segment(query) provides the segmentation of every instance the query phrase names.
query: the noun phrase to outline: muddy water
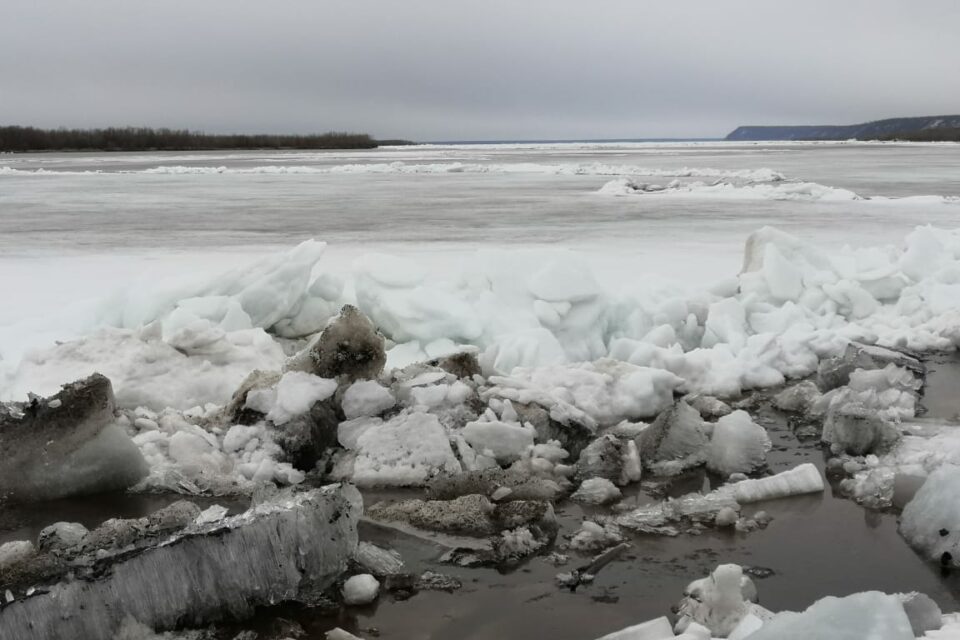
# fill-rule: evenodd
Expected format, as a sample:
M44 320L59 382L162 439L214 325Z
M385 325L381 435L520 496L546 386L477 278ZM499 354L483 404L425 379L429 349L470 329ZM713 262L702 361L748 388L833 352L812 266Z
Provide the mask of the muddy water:
M207 498L176 495L122 494L111 493L61 499L36 504L0 506L0 544L12 540L36 540L40 531L45 527L57 521L78 522L91 529L111 518L137 518L146 516L178 500L188 499L204 508L213 504L220 504L229 508L231 513L239 512L245 509L249 501L245 499L231 498Z
M360 537L398 549L413 572L431 570L458 577L464 586L454 593L424 591L407 600L395 600L387 593L377 604L324 616L300 607L284 606L262 610L254 620L221 629L227 639L240 628L254 628L269 637L291 635L286 619L302 626L308 638L323 638L323 632L337 625L368 638L469 640L541 637L559 640L588 639L650 618L668 614L687 583L706 574L718 564L730 562L773 570L773 576L756 580L762 605L775 610L802 609L820 597L874 589L889 592L917 590L930 595L946 610L960 609L960 577L944 574L917 556L897 534L896 514L868 511L835 495L831 486L824 493L761 503L745 510L747 514L763 509L775 518L766 529L749 533L711 531L698 536L633 536L631 553L605 568L592 583L572 592L555 586L554 575L585 563L588 557L572 554L568 565L556 568L540 556L507 573L491 569L463 569L436 562L443 549L405 535L364 524ZM59 501L0 511L0 542L12 539L35 539L41 527L58 520L79 521L91 528L108 517L133 517L146 514L180 497L111 495ZM798 439L787 417L766 409L754 417L768 428L774 447L767 459L775 472L809 461L823 469L825 457L816 440ZM960 358L953 355L932 358L923 400L927 417L951 419L960 408ZM566 503L557 506L563 534L575 532L586 512L578 505ZM676 495L710 486L715 480L700 472L678 480L669 492ZM639 505L653 500L643 483L627 499ZM368 502L385 497L371 494Z
M569 565L558 569L539 557L507 575L488 569L460 570L437 564L410 540L382 539L405 552L405 557L422 559L419 566L459 577L465 588L454 594L423 592L403 603L384 598L378 606L356 612L356 618L339 621L357 632L377 628L381 638L477 640L495 638L546 637L560 639L588 639L669 612L690 580L704 576L718 564L729 562L774 570L772 577L756 580L762 605L775 610L804 608L818 598L873 589L889 592L920 591L932 596L944 609L955 610L960 602L960 579L940 574L939 569L924 562L903 541L896 530L896 514L871 512L839 497L828 487L826 493L766 502L746 509L747 515L763 509L775 518L765 530L746 533L712 531L699 536L633 536L633 552L623 561L607 566L593 583L572 593L554 585L554 574L585 563L586 557L572 555ZM775 447L769 457L772 470L777 472L809 460L823 469L824 456L818 444L799 442L783 417L772 413L758 416L768 428ZM577 505L567 504L557 508L566 533L577 529L583 513ZM708 485L712 481L701 474L687 477L672 493L679 494ZM639 503L650 499L642 493L633 498Z

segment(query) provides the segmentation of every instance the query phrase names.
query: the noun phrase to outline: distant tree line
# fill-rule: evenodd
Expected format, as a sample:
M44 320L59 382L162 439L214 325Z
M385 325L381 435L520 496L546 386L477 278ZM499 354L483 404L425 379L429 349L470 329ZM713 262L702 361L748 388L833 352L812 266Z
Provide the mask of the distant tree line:
M267 135L211 134L195 131L162 128L156 129L143 127L88 129L45 129L17 126L0 126L0 151L11 152L44 151L121 151L259 149L364 149L378 147L378 142L366 134L335 132L304 135ZM389 141L394 145L404 141Z
M930 128L912 132L902 132L881 137L880 140L901 141L913 141L930 142L943 141L960 142L960 127L954 127L950 128L945 127L941 128Z

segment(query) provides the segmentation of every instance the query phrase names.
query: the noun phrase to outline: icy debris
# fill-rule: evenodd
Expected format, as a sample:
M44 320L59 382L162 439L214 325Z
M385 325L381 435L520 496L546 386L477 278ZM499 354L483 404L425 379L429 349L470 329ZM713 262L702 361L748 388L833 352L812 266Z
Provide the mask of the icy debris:
M354 284L358 306L396 343L415 342L427 344L441 338L447 338L455 342L476 339L482 332L482 325L473 307L460 293L441 286L431 286L425 282L427 274L420 266L406 259L380 254L366 254L354 263L356 277Z
M960 431L953 422L920 421L901 424L902 435L889 451L878 456L867 457L851 470L855 475L843 481L841 487L845 494L853 496L857 501L874 508L883 508L893 505L902 506L906 504L929 474L943 465L960 465ZM867 459L875 460L874 464L866 464Z
M430 478L442 472L459 473L462 469L450 446L448 436L436 416L427 413L405 411L381 424L374 424L360 433L356 439L356 457L350 477L357 484L363 486L421 486Z
M399 553L391 549L385 549L362 540L358 545L354 558L355 562L368 572L376 576L389 576L399 574L403 572L405 565Z
M846 348L842 354L838 356L824 359L819 363L817 371L817 385L821 391L826 392L847 385L851 374L858 369L872 369L877 366L872 357L855 344L851 343Z
M817 385L811 381L807 380L793 384L774 396L773 403L776 408L782 411L796 413L807 413L812 408L814 403L821 395Z
M157 632L128 615L121 624L112 640L209 640L210 635L207 631L185 630L162 632ZM233 640L249 640L240 634Z
M482 372L475 350L467 350L461 351L430 360L427 364L438 367L452 374L458 378L465 379L471 379L476 375L480 375Z
M353 305L344 305L339 315L326 326L321 334L302 351L290 359L285 366L286 371L303 371L313 373L322 378L338 378L342 376L348 380L369 379L376 379L382 371L386 362L386 355L384 349L384 338L370 320Z
M149 527L154 531L163 533L183 528L192 523L197 525L202 512L196 504L186 500L179 500L160 509L149 515L146 519ZM226 510L221 507L224 515Z
M755 423L745 411L739 410L719 419L713 429L707 456L707 468L725 477L735 473L750 473L766 465L766 454L772 446L765 428Z
M682 633L694 622L709 629L712 634L719 637L727 637L750 611L749 602L757 599L756 589L749 577L744 574L741 566L733 564L719 565L708 577L690 583L685 590L683 599L678 607L679 618L675 626L677 632Z
M862 640L867 637L873 640L911 640L915 638L910 621L898 597L873 591L854 594L843 598L827 597L817 601L802 613L782 612L765 621L761 628L748 637L752 640Z
M611 482L605 478L595 477L584 480L576 491L571 495L571 499L582 502L599 505L616 501L622 496L621 491Z
M61 402L57 407L51 407L49 401L37 400L28 404L0 405L0 495L18 501L50 499L93 492L123 489L133 485L147 473L147 465L137 447L117 424L111 381L96 373L88 378L66 385L53 397Z
M555 533L557 525L552 507L549 502L517 501L494 504L483 495L469 495L449 500L436 500L426 501L415 499L391 503L378 503L368 507L366 515L371 519L384 522L397 522L410 525L421 530L478 537L491 536L505 530L525 526L532 526Z
M922 553L927 559L949 567L960 566L960 475L960 465L945 464L931 473L912 499L902 511L899 527L900 533L910 545Z
M261 407L267 411L265 417L269 425L270 439L278 445L283 452L282 458L298 469L310 472L337 441L337 426L343 415L333 395L337 388L336 381L322 378L303 372L294 371L285 373L274 389L256 390L250 392L247 397L247 407L256 394L268 394Z
M195 525L165 538L134 538L135 548L119 555L92 555L89 561L71 565L71 580L44 580L44 587L0 609L0 637L80 637L95 640L110 640L128 615L156 630L201 626L225 617L241 619L251 614L256 606L309 597L331 584L344 569L357 544L356 526L362 503L356 490L345 486L331 486L307 492L281 495L241 514L213 524Z
M249 373L240 383L220 412L222 421L227 423L252 424L262 419L271 408L275 399L275 391L272 393L283 374L278 371L268 371L256 369ZM149 411L145 416L155 423L159 414L139 406L134 412L136 416ZM247 401L250 394L254 394L254 398L249 406Z
M678 608L680 616L675 629L684 640L709 640L713 638L727 638L731 640L884 640L912 640L916 638L954 638L959 625L955 624L956 614L942 616L938 607L930 598L918 593L888 595L874 591L857 593L843 598L827 597L817 601L801 613L786 611L774 614L756 603L756 590L738 565L720 565L710 577L690 583ZM634 629L657 629L662 618L629 628L605 638L634 639L628 632ZM645 639L656 640L676 637L671 630L660 635L639 635Z
M520 459L528 447L532 447L534 443L536 432L532 427L522 426L518 423L479 420L467 424L462 431L462 435L475 451L487 456L495 458L500 464L508 464Z
M112 518L105 521L90 531L84 538L81 546L83 551L90 552L97 552L103 555L108 555L104 552L115 552L131 546L140 540L146 539L156 532L152 531L147 517L140 518ZM75 548L70 552L77 552Z
M883 369L889 367L907 369L921 375L924 371L924 366L919 360L904 353L878 346L872 346L859 343L850 343L840 356L825 359L818 365L817 383L821 390L828 391L849 384L852 374L858 370L866 370Z
M289 338L312 333L309 329L299 334L297 316L306 307L315 312L319 310L310 302L321 292L332 293L316 283L328 284L329 280L321 276L311 283L311 275L326 247L325 243L308 240L290 250L269 256L247 267L225 273L189 291L178 292L169 302L229 329L233 317L242 314L252 326L275 330ZM128 302L127 309L130 313L124 320L126 326L135 326L163 316L165 310L161 307L136 307Z
M817 468L812 463L805 463L782 473L764 478L744 480L723 486L707 494L692 493L675 499L668 499L660 503L644 506L610 519L621 527L641 532L672 536L688 530L696 531L698 527L717 525L722 526L732 517L729 511L740 512L740 505L765 500L823 491L824 482ZM765 525L759 512L752 521L736 521L737 526L747 530Z
M531 500L554 501L561 495L562 489L557 482L550 479L535 477L510 469L505 470L500 467L454 474L442 473L427 482L427 496L432 499L450 499L471 494L489 495L494 502L506 500ZM500 498L494 497L499 492Z
M668 371L633 365L606 358L591 362L513 370L509 376L490 376L489 381L493 386L482 395L504 398L522 404L532 403L539 404L548 409L551 417L558 422L580 421L590 426L612 426L626 419L640 419L656 415L672 403L673 392L683 380Z
M624 528L644 533L674 536L688 529L694 529L698 526L714 524L718 513L726 507L739 512L739 503L726 492L716 491L705 495L694 493L674 499L668 499L660 503L641 507L629 512L612 518L612 522Z
M272 482L283 485L297 484L303 481L304 475L284 459L292 452L297 441L292 436L302 424L299 420L291 421L282 432L261 421L251 425L232 425L227 428L206 429L197 424L208 422L191 416L186 412L166 410L157 415L158 429L139 433L132 438L149 464L150 474L133 488L139 491L170 491L184 493L210 493L216 495L235 493L248 493L263 483ZM300 440L302 446L312 445L313 440ZM281 446L281 442L288 447L287 453Z
M531 425L536 431L538 442L556 441L573 457L578 457L583 449L595 438L595 422L591 419L584 421L576 420L571 416L565 416L563 422L558 421L553 418L550 411L536 404L525 404L512 402L511 407L517 414L517 419L523 423Z
M568 479L576 473L576 468L564 462L568 457L568 452L555 441L550 441L545 443L532 445L525 450L520 459L511 464L510 469L525 475L539 477L553 481L560 486L565 487L569 484Z
M721 487L714 493L726 493L730 495L740 504L746 504L761 501L823 491L825 485L819 470L811 463L805 463L775 475L762 478L745 480Z
M929 596L916 592L895 594L900 601L909 620L912 631L918 638L930 631L939 630L943 624L941 608Z
M683 470L705 463L709 442L706 426L699 413L683 400L679 400L668 409L659 414L656 419L640 436L639 449L643 464L663 475L673 475Z
M80 523L58 522L43 528L38 535L37 546L41 553L61 552L72 547L79 545L88 532L87 528Z
M699 412L704 419L715 419L729 414L732 410L728 404L713 396L701 394L689 394L683 398L686 403Z
M462 583L457 578L443 574L430 571L424 571L417 579L415 583L416 590L426 590L451 592L462 588Z
M586 519L578 530L569 541L569 548L580 551L598 551L621 543L625 540L618 526L612 523L600 524Z
M717 512L714 523L718 527L730 527L736 525L740 516L735 509L731 507L723 507Z
M624 485L639 480L640 475L639 454L636 444L629 441L624 441L610 434L606 434L597 438L582 450L577 465L577 477L584 480L595 478L602 478L616 484Z
M541 535L535 535L526 525L502 531L499 536L494 537L491 541L494 554L499 564L507 563L524 558L535 553L545 546L550 540Z
M822 441L831 446L831 450L837 453L845 452L854 455L860 455L883 452L891 447L899 437L899 433L895 427L877 414L860 405L853 404L841 406L829 411L825 420L822 435Z
M596 640L668 640L675 637L669 620L665 617L661 617L656 619L628 627L601 637Z
M20 541L12 541L4 543L0 547L0 575L12 573L14 568L30 560L36 555L37 551L32 542L25 540Z
M138 330L105 328L77 340L62 343L48 349L29 353L21 362L2 395L9 398L23 397L27 392L54 393L65 382L86 377L98 372L108 377L113 384L121 408L149 407L158 411L168 407L184 409L209 403L223 404L253 369L279 369L284 360L283 351L270 335L259 329L212 333L204 346L187 349L164 342L157 327L149 326Z
M354 383L347 388L342 397L341 404L345 418L349 420L356 418L377 416L390 409L396 404L396 400L390 390L371 380L362 380Z
M918 400L917 393L923 383L909 370L891 364L884 368L867 370L858 369L851 373L848 384L826 393L816 400L812 407L814 413L822 414L849 408L857 408L876 414L882 418L894 421L911 418L915 415Z
M227 508L220 505L212 505L197 515L193 523L199 526L217 522L225 518L228 512Z
M378 597L380 585L375 577L369 574L360 574L352 576L346 580L342 588L342 594L344 603L351 606L358 606L372 603Z
M325 633L325 639L328 640L364 640L363 639L338 627Z
M265 414L267 419L275 425L284 425L295 417L305 414L317 403L330 398L338 388L335 380L323 378L308 373L297 371L289 371L284 373L273 389L253 389L246 395L246 407Z
M855 193L846 189L831 187L812 182L794 182L746 184L725 179L718 179L708 183L701 181L686 182L675 179L663 185L643 183L633 179L620 178L606 183L598 192L608 195L624 196L631 195L643 195L648 197L723 198L754 200L824 201L845 202L865 199Z

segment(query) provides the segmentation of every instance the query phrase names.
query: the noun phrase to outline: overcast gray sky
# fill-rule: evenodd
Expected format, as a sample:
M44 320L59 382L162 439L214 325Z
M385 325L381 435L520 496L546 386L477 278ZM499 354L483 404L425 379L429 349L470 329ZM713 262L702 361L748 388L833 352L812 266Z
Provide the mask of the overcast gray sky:
M655 137L718 137L739 124L851 123L891 116L960 113L960 3L956 0L744 0L704 1L365 0L0 0L0 123L51 126L141 125L183 127L220 132L306 132L336 129L423 140Z

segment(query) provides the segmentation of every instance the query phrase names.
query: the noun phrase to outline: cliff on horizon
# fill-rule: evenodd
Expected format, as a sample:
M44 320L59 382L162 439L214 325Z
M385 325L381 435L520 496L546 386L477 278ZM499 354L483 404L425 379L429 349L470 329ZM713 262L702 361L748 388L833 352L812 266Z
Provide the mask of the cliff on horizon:
M852 125L821 125L779 126L740 126L726 136L725 140L738 141L757 141L790 140L808 141L813 140L839 140L856 139L863 140L894 139L902 135L910 139L920 132L925 132L921 139L932 140L941 139L936 136L936 131L960 128L960 115L946 115L902 118L893 118Z

